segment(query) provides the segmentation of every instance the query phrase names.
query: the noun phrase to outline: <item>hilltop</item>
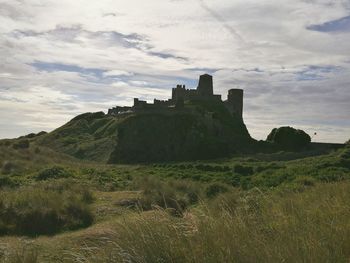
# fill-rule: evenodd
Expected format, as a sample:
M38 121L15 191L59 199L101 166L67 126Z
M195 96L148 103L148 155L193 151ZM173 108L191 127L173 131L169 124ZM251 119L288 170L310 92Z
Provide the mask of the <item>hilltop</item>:
M0 141L0 189L0 203L2 211L0 218L0 262L105 262L129 260L140 262L170 261L175 258L182 262L229 262L233 257L243 262L279 262L287 258L294 262L313 261L346 262L349 258L349 201L350 146L320 156L306 157L303 152L282 152L270 154L251 154L213 160L129 165L110 165L80 160L53 151L37 143L51 134L42 134L34 137ZM98 112L91 120L91 124L114 120ZM73 120L85 122L91 114ZM109 135L106 130L100 134Z
M243 105L243 90L230 90L226 101L221 101L221 95L213 95L213 83L211 75L201 75L197 90L188 90L181 84L172 90L172 98L166 101L155 100L153 105L135 98L133 107L116 107L109 110L107 115L102 112L94 113L86 113L76 117L66 124L50 133L37 138L37 143L58 151L68 154L77 158L107 163L123 163L191 160L216 158L226 156L231 153L242 152L247 150L253 142L245 125L242 117Z
M179 86L174 89L172 99L151 104L135 98L133 107L114 107L107 112L85 113L77 116L61 127L49 133L30 134L16 139L0 140L0 262L121 262L127 260L135 262L229 262L233 259L243 262L282 262L287 258L294 262L345 262L349 259L350 235L349 230L350 144L310 144L311 138L303 131L288 127L273 129L265 141L257 141L251 138L242 118L243 91L230 90L227 102L211 92L202 92Z
M201 103L193 104L193 111L138 113L118 117L109 115L102 112L79 115L66 124L50 133L37 138L37 143L48 147L57 151L65 153L80 159L85 159L94 161L114 163L123 162L140 162L157 161L186 160L215 158L225 156L229 153L243 150L245 145L252 141L246 128L242 121L231 116L220 103L212 102L208 106ZM215 108L217 114L210 112L215 117L209 117L209 107Z
M151 103L135 98L133 106L117 106L109 109L107 115L103 112L85 113L77 116L61 127L47 134L32 139L38 144L79 159L104 163L135 163L200 160L227 157L236 153L277 152L282 150L303 151L309 151L311 155L317 153L326 153L333 149L341 148L342 144L310 144L311 138L302 131L287 127L273 130L266 142L253 140L250 135L243 120L243 90L237 89L230 89L226 100L222 100L221 95L215 95L213 91L213 81L212 76L205 74L200 77L197 89L188 89L183 85L178 85L172 89L172 95L170 99L162 101L156 99ZM305 138L298 142L300 136ZM282 139L286 142L278 142Z

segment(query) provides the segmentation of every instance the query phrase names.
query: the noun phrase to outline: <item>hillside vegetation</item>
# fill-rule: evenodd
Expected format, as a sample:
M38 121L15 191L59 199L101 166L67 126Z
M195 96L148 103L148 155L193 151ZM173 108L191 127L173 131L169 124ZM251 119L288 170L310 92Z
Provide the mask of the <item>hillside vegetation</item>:
M96 241L90 241L86 248L70 252L66 259L75 262L124 262L128 259L132 262L235 262L348 262L350 255L350 207L348 201L350 197L350 183L321 185L301 194L289 193L278 194L274 193L265 194L256 190L242 194L235 192L227 193L188 212L181 219L172 217L162 210L123 218L111 225L107 232L98 237Z
M72 156L76 158L102 162L106 163L110 155L117 143L118 127L119 120L101 112L99 113L88 113L80 115L76 117L66 124L50 133L40 137L36 140L38 144Z
M334 184L320 184L300 192L286 191L262 192L257 189L245 192L231 190L190 208L181 216L173 216L169 210L155 207L154 210L141 212L134 210L118 208L124 198L130 196L130 192L120 192L119 196L112 193L101 194L96 203L95 213L101 213L101 209L112 216L105 215L91 227L77 232L68 232L52 237L39 237L31 240L12 237L0 237L0 257L3 262L148 262L230 262L290 262L348 262L350 255L349 195L350 185L348 181Z
M278 147L261 153L233 153L237 147L249 146L251 140L243 124L225 123L224 113L215 117L210 115L210 122L206 123L208 112L204 111L203 117L193 119L194 115L183 113L167 116L154 114L125 116L117 118L98 113L80 115L62 127L48 134L34 134L11 140L0 140L0 262L23 263L50 262L182 262L348 262L350 258L350 147L348 143L335 149L316 145L306 151L277 151ZM202 153L201 157L208 158L206 151L213 152L228 149L230 154L223 158L203 160L169 161L163 155L171 156L173 151L163 152L172 145L176 154L184 154L183 150L192 148ZM139 160L140 164L105 164L113 157L117 161ZM229 145L224 145L219 137L236 134ZM188 146L181 146L179 142L191 135ZM145 142L142 151L138 152L134 148ZM146 163L142 156L152 161L154 157L158 162ZM158 133L151 129L162 122ZM202 115L199 105L194 105L195 109ZM128 156L128 149L136 154ZM195 143L210 142L202 146ZM271 142L260 142L263 146ZM221 136L213 136L217 131Z
M36 139L37 143L57 151L62 152L77 158L105 163L131 163L207 159L226 156L233 152L243 152L252 141L242 120L233 118L221 102L197 102L187 106L186 110L178 111L166 111L144 112L120 116L116 117L104 114L103 112L81 114L63 126L50 133Z

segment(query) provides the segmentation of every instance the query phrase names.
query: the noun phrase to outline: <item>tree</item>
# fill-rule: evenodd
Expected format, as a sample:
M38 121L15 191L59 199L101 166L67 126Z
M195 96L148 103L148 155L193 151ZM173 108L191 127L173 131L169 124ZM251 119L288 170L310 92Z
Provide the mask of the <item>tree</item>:
M267 141L274 143L280 146L284 149L291 150L299 150L306 147L306 146L310 144L311 140L311 138L307 133L302 130L296 129L293 128L288 126L289 127L286 127L274 128L268 136Z

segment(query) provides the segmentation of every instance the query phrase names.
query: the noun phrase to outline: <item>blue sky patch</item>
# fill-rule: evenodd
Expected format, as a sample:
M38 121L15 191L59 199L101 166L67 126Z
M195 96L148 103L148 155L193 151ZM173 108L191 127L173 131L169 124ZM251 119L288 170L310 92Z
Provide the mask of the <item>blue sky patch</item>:
M337 66L318 66L312 65L310 66L309 66L305 69L301 71L296 73L298 82L299 81L304 81L321 80L326 79L328 73L338 72L341 68Z
M187 58L178 56L168 53L159 52L155 52L151 51L152 52L148 52L149 55L159 57L165 59L171 58L176 59L187 61L188 60Z
M332 32L350 32L350 16L346 16L339 19L334 20L326 22L322 24L308 26L307 29L309 30L323 32L331 33Z
M38 70L41 71L51 72L60 71L71 72L75 72L83 74L90 75L92 74L98 76L102 76L103 72L105 72L105 70L98 69L94 68L87 68L81 67L74 65L65 64L36 61L36 62L29 64Z

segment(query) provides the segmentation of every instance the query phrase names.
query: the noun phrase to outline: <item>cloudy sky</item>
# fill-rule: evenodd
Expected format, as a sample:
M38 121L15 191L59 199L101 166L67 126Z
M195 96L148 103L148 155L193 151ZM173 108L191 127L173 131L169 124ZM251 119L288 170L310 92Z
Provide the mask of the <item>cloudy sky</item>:
M167 99L171 94L171 88L179 83L195 89L199 74L209 73L214 76L214 92L226 96L228 88L242 88L245 92L244 119L252 136L258 139L265 139L271 128L288 125L303 129L311 134L318 132L313 141L342 142L350 138L350 0L127 0L0 0L0 138L8 138L44 130L49 131L63 124L79 113L105 110L116 105L131 105L134 97L150 100L154 98Z

